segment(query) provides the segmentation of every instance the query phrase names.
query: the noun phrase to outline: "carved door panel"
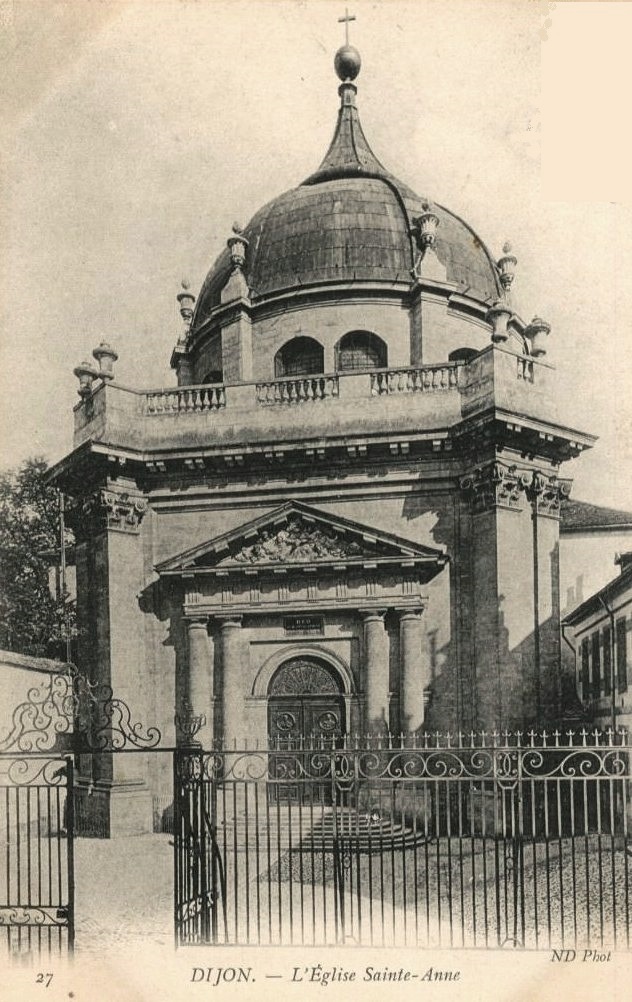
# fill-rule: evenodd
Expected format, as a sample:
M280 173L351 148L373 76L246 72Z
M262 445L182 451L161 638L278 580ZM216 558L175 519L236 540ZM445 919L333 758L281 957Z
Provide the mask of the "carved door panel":
M344 731L344 703L340 696L327 696L322 698L306 697L302 699L271 698L268 710L269 732L273 749L270 762L271 798L275 801L302 803L330 802L330 777L325 781L319 780L314 767L315 760L321 768L321 760L312 758L317 750L335 746L336 740Z
M304 732L307 739L314 739L317 746L322 738L334 741L343 733L343 708L341 698L331 697L321 699L306 699L303 704L303 720Z

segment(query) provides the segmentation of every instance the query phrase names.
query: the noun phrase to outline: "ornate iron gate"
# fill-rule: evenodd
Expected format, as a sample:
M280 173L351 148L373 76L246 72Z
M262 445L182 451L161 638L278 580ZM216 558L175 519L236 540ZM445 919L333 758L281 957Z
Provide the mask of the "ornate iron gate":
M4 815L0 830L0 924L6 932L5 943L8 951L13 954L72 951L74 939L73 808L73 765L70 757L0 756L0 815Z
M0 739L0 926L6 930L5 944L10 954L72 952L74 944L74 847L77 788L74 768L75 756L85 755L89 758L156 748L161 740L160 730L133 721L129 706L114 694L109 684L88 682L71 664L28 690L27 698L14 709L9 732Z
M342 748L301 741L293 752L283 743L261 750L179 750L175 757L175 943L414 945L433 946L563 948L578 946L630 945L630 763L624 736L580 735L530 735L524 745L521 735L424 736L414 745L390 738L347 740ZM269 783L301 787L301 797L268 797Z

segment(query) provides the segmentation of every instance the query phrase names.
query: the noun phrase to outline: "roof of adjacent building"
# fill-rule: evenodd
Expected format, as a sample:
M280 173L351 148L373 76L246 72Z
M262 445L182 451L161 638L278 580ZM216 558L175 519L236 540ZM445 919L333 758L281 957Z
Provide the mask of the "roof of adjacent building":
M438 258L447 270L447 281L456 284L459 290L487 303L496 299L501 291L496 266L487 248L464 221L442 206L421 197L387 171L373 153L364 134L355 102L356 85L346 82L339 89L342 99L334 136L320 167L296 188L282 194L259 210L243 231L248 243L244 272L254 300L290 289L326 283L385 282L409 287L416 254L412 220L430 206L439 219L435 248ZM193 329L199 326L220 301L220 293L231 271L230 253L226 248L212 266L198 298Z
M596 611L606 611L605 606L627 589L632 588L632 562L623 566L620 573L603 587L588 598L564 618L563 623L572 626L576 626Z
M601 506L578 500L568 499L562 503L561 512L560 532L565 533L580 533L594 531L609 531L627 529L632 529L632 512Z

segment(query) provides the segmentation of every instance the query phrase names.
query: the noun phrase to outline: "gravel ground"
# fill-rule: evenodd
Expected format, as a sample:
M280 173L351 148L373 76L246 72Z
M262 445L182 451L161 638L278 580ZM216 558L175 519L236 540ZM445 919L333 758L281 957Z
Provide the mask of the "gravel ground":
M599 854L597 836L525 847L522 871L490 841L473 840L463 845L461 857L455 840L444 839L379 857L352 853L344 860L343 885L344 931L331 854L273 852L268 866L267 851L225 853L226 913L220 912L220 940L247 943L334 943L337 936L350 943L383 945L482 946L510 945L514 937L525 946L538 948L597 945L626 945L632 902L627 901L626 889L632 881L632 858L604 837ZM76 948L78 954L102 953L135 944L171 948L173 942L172 851L167 835L154 835L110 841L78 838L76 842ZM366 892L369 887L374 891L373 902Z

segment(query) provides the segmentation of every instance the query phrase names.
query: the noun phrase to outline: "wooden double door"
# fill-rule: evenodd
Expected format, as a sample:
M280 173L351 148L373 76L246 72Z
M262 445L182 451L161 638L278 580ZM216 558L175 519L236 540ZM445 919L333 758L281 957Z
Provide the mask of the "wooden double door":
M281 665L272 679L268 704L268 733L273 751L270 766L272 799L303 803L328 800L332 778L322 776L322 763L314 753L319 750L335 747L345 729L345 703L340 682L330 667L316 658L304 657L291 659Z

